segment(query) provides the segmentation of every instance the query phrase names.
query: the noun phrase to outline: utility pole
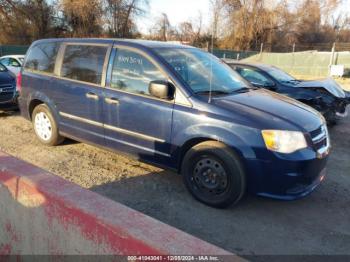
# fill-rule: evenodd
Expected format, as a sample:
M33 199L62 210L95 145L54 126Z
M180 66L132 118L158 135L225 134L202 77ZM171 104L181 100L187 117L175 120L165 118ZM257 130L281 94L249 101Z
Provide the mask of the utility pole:
M162 21L162 27L163 41L167 41L167 32L169 24L169 21L167 15L168 14L162 13L163 18Z
M336 43L334 42L332 47L330 59L329 68L329 77L331 74L331 66L333 65L334 61L335 53Z
M260 50L259 61L261 61L263 53L264 43L261 43Z

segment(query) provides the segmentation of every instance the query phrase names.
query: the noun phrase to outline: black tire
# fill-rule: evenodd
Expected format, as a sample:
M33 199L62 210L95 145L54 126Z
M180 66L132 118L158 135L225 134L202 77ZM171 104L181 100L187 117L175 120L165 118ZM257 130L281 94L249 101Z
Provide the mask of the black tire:
M208 141L199 144L190 149L186 154L183 160L181 171L185 185L194 198L207 205L217 208L225 208L231 205L237 204L244 195L246 191L246 175L242 164L237 154L224 144L214 141Z
M60 144L64 141L63 137L59 135L58 127L56 121L47 105L43 104L39 104L41 105L36 106L33 111L32 114L32 122L35 133L40 142L48 146L55 146ZM51 130L51 134L50 136L46 136L45 138L39 134L39 132L36 127L36 117L38 114L42 114L49 121L51 125L50 132Z

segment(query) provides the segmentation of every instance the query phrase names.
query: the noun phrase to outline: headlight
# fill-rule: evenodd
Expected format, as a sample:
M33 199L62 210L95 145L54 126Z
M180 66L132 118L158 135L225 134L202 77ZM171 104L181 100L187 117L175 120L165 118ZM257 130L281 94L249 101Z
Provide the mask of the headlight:
M285 153L288 154L307 147L307 142L306 142L304 134L301 132L290 131L272 130L263 130L262 133L263 138L266 146L269 150L281 153Z

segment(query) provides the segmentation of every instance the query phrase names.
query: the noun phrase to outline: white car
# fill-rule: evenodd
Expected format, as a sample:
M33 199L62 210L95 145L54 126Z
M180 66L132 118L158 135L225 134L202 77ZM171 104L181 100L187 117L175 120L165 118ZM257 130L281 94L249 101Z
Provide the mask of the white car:
M19 73L24 61L24 55L9 55L1 57L0 58L0 63L6 66L8 69L10 71L16 75Z

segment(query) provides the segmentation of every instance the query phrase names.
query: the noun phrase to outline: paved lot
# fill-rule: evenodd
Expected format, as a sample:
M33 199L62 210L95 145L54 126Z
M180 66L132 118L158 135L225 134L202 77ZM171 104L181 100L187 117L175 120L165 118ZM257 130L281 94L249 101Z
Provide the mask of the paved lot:
M117 154L98 149L84 144L70 141L61 146L50 148L40 145L33 133L30 123L22 119L16 114L0 114L0 149L43 168L92 190L122 203L230 251L243 255L257 255L296 254L300 255L317 254L350 254L350 117L331 130L333 149L328 166L328 176L324 183L309 197L295 202L283 202L248 195L238 206L225 210L218 210L207 207L192 199L183 186L181 176L146 165Z

